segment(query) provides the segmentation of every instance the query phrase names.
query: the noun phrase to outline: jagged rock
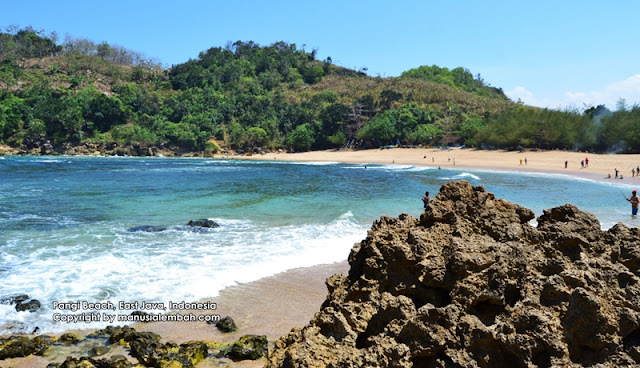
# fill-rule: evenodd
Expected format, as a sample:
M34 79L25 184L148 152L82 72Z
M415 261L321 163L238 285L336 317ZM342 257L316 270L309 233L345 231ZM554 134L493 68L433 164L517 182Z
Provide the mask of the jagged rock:
M216 326L220 331L228 333L230 332L234 332L238 329L234 321L230 316L226 316L218 321L216 324Z
M301 329L295 329L278 341L269 357L268 367L473 367L638 366L640 362L640 230L619 224L606 231L602 230L596 217L569 204L544 211L536 227L528 223L535 217L532 211L494 196L483 188L462 181L445 184L419 219L403 214L396 218L384 216L375 221L365 240L354 245L349 257L349 276L335 275L327 280L328 297L309 324Z
M188 226L194 227L213 228L219 227L219 223L218 225L215 221L208 219L200 219L198 220L191 220L188 222Z
M228 347L220 352L219 356L227 357L233 360L257 360L264 356L266 357L268 353L268 341L265 335L244 335L239 339Z

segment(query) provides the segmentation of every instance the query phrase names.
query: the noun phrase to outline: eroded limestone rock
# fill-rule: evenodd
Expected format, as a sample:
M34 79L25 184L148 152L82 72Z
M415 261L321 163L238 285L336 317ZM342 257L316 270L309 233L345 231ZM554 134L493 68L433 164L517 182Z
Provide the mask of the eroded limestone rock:
M309 324L278 340L267 367L473 367L632 366L640 364L640 232L620 224L603 232L597 219L569 204L544 211L536 227L528 223L535 217L531 210L498 198L484 189L462 181L445 184L420 219L403 214L396 218L384 216L374 223L366 239L354 246L349 257L350 269L348 276L336 275L327 280L328 297Z

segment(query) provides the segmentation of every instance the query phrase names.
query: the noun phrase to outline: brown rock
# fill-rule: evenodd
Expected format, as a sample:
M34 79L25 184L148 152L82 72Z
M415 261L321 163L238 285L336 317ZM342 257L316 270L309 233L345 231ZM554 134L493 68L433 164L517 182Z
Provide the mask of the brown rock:
M530 210L495 197L484 189L463 181L445 184L419 220L404 214L396 218L384 216L375 222L366 239L354 245L349 258L349 276L335 275L327 280L328 297L315 317L303 329L295 329L276 342L267 367L467 367L638 366L640 362L640 232L620 224L604 232L596 217L569 204L544 211L536 228L529 223L535 216Z

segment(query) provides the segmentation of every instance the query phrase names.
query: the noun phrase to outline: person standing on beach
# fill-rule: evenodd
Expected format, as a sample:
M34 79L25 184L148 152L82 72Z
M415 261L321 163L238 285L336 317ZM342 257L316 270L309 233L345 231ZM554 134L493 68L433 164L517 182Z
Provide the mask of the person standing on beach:
M568 161L565 161L564 165L566 166L564 166L566 170L568 163Z
M424 210L426 210L428 208L430 200L429 192L427 190L422 198L424 206Z
M619 171L618 172L617 168L614 168L615 174L615 179L618 179L618 175Z
M584 159L585 163L585 167L589 168L588 167L589 161L588 157L585 157L585 161Z
M630 198L626 198L625 196L625 199L631 203L632 207L632 216L636 216L638 212L638 207L640 202L640 198L637 195L637 191L635 190L632 191L632 195Z

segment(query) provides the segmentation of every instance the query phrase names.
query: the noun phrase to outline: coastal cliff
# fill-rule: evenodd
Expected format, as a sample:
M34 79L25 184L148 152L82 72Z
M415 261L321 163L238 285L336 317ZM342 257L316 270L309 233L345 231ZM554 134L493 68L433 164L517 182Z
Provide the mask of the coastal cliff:
M347 276L335 275L327 280L328 295L320 310L305 327L293 330L277 342L266 367L487 367L618 366L640 365L640 232L621 223L604 232L596 217L569 204L547 210L537 220L537 226L530 225L535 216L531 210L498 198L481 187L461 181L445 184L419 219L404 214L396 218L384 216L374 223L366 239L354 246L349 257L350 270Z

